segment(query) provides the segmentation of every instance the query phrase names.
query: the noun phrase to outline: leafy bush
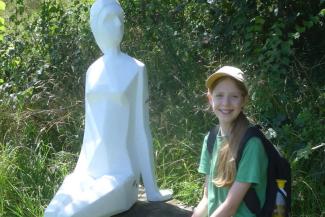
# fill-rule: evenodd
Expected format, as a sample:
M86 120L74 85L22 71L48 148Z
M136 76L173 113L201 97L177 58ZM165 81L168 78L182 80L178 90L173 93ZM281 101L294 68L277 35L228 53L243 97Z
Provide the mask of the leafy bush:
M4 40L3 39L3 33L5 30L4 22L4 18L2 17L0 17L0 41ZM0 1L0 12L5 10L5 8L6 4L2 1Z

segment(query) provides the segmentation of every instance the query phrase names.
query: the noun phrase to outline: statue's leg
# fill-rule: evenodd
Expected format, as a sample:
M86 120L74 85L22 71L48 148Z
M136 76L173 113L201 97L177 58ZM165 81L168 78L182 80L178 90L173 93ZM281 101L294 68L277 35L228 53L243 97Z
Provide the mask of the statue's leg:
M49 205L45 212L45 217L86 217L93 216L91 217L108 216L113 215L127 210L136 202L138 193L138 184L136 179L134 176L118 175L106 175L96 179L81 177L75 174L70 174L65 180L57 193Z
M46 209L44 215L46 217L56 217L61 216L59 217L69 216L67 215L59 214L64 207L65 207L70 203L73 201L73 195L78 192L80 192L80 187L82 184L77 182L79 181L77 180L84 180L85 182L85 177L82 179L76 176L76 174L71 174L67 176L66 176L62 184L57 192ZM86 178L90 179L90 176ZM92 180L88 180L89 183Z

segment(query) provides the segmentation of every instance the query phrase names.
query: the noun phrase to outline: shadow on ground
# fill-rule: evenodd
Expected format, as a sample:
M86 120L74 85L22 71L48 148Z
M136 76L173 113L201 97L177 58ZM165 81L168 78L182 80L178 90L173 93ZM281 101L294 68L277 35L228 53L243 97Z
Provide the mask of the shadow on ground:
M138 201L131 209L127 211L117 215L112 216L115 217L190 217L192 213L191 211L184 209L181 208L175 205L164 202L156 202Z

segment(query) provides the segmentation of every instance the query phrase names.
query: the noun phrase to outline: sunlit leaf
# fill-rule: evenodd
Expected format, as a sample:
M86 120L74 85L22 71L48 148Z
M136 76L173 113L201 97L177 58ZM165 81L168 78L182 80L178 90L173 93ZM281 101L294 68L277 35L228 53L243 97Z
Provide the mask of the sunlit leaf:
M3 10L1 11L5 10L6 4L2 1L0 1L0 11Z
M325 9L322 9L319 14L321 16L325 16ZM325 1L325 0L324 0L324 1Z

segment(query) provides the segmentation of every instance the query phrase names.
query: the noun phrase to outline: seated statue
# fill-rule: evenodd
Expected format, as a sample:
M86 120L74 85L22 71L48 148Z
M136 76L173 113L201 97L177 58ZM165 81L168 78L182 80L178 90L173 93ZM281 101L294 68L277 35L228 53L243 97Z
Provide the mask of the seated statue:
M147 77L145 65L141 62L120 51L120 43L122 39L124 30L124 13L117 0L97 0L91 8L90 17L91 28L95 39L104 55L95 61L89 68L86 74L85 101L85 125L83 143L78 161L75 170L65 178L61 186L45 211L45 217L89 217L110 216L127 210L137 201L140 177L142 177L148 201L162 201L170 199L172 195L171 190L159 190L156 182L153 158L152 141L149 125L148 96Z

